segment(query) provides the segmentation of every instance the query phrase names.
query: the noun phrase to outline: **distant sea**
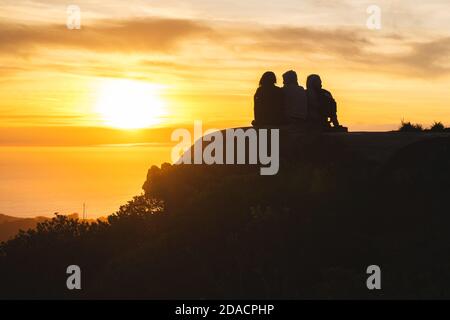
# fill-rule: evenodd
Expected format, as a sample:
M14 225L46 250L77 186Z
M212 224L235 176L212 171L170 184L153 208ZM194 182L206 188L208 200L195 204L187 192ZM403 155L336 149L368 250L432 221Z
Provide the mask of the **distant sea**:
M146 178L147 170L153 165L160 165L164 162L170 162L171 152L171 146L164 144L131 144L129 145L104 145L81 147L42 147L30 146L10 147L0 146L0 213L20 217L51 216L56 212L64 214L81 213L85 202L88 218L94 218L108 215L115 212L120 206L142 192L141 187Z

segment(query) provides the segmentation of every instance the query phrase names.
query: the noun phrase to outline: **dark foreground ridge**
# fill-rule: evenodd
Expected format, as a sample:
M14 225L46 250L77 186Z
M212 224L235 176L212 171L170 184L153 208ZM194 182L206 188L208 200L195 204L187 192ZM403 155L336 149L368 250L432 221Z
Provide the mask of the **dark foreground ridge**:
M289 167L292 163L312 161L315 159L320 162L324 161L339 162L351 158L357 158L361 161L369 163L374 166L381 166L387 162L397 153L410 145L414 145L421 142L433 144L435 140L444 141L450 138L450 132L400 132L396 131L386 132L359 132L341 133L337 132L321 133L307 132L295 129L286 128L280 130L279 149L280 159L280 166ZM213 133L202 138L202 153L208 145L214 141ZM249 163L249 155L250 149L248 135L245 138L246 145L245 146L246 163ZM191 159L190 163L194 163L195 145L201 143L197 140L188 153ZM235 131L241 130L245 133L256 128L250 127L240 127L231 129ZM220 131L225 146L227 139L226 130ZM234 150L234 163L237 163L238 148L235 144ZM224 163L226 163L226 148L224 147L223 155ZM268 134L269 155L270 153L270 132ZM259 135L257 127L257 140L259 140ZM235 138L235 143L240 139Z
M89 224L59 216L38 226L37 230L23 233L0 247L0 297L55 298L141 298L154 299L175 298L212 299L217 298L248 299L353 298L450 298L450 278L448 197L450 190L450 138L449 134L399 133L308 134L296 133L282 134L280 172L273 176L261 176L255 166L231 165L164 165L150 169L143 187L145 193L122 207L105 222ZM82 270L82 290L69 291L66 287L66 267L76 263ZM379 265L382 273L382 290L369 291L366 286L368 265Z

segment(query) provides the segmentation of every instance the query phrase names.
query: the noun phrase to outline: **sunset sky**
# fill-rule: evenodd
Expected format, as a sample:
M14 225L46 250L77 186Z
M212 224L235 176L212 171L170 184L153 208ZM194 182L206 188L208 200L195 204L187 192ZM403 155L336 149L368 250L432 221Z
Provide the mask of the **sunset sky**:
M196 118L216 127L248 125L253 117L252 97L261 74L267 70L274 70L278 76L290 69L296 70L302 83L308 74L317 73L322 76L325 87L333 92L339 104L339 114L343 122L353 130L383 130L396 128L402 119L429 124L436 120L449 123L450 37L449 2L445 0L422 1L376 1L382 10L382 30L369 30L366 26L368 6L375 2L346 0L324 1L311 0L259 1L224 0L220 1L184 0L74 1L81 8L81 30L69 30L66 26L68 1L2 0L0 6L0 110L2 141L12 143L16 136L34 127L64 126L77 127L128 127L114 122L112 116L100 111L105 95L116 101L116 109L130 97L116 92L125 86L139 97L139 87L151 88L150 105L158 110L149 112L150 121L141 126L170 126L191 125ZM138 121L131 116L130 122Z

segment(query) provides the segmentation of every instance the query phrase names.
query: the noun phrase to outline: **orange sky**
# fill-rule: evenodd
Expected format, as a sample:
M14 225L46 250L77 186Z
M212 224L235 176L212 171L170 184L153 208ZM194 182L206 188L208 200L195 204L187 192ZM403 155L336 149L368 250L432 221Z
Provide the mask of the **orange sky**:
M289 0L272 2L226 0L156 1L135 0L129 1L75 1L81 10L81 30L69 30L66 26L68 2L55 0L41 1L2 0L0 7L0 144L14 144L22 135L32 144L45 144L47 137L39 127L106 127L111 125L98 110L100 92L105 88L105 84L126 79L156 86L159 101L163 101L163 112L155 114L154 126L176 127L190 125L196 120L202 120L210 126L223 127L250 124L253 114L252 97L261 74L267 70L275 71L278 76L290 69L297 70L302 83L309 73L321 73L325 88L331 90L338 101L340 121L354 130L384 130L396 128L402 119L428 124L436 120L449 124L450 36L449 1L378 1L382 11L382 30L369 30L366 26L368 1L343 0L330 2ZM61 139L76 140L71 130L61 130ZM116 100L114 85L108 87Z

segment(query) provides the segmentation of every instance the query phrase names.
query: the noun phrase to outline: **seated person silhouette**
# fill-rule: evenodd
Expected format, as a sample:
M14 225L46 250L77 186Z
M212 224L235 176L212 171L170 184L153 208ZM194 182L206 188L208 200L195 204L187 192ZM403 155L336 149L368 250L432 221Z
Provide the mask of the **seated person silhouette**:
M254 96L254 115L255 119L252 123L253 126L278 126L284 124L283 109L283 96L282 89L275 85L277 80L275 74L269 71L263 74L259 83L259 87Z
M311 124L319 129L331 131L342 131L346 132L347 128L340 125L337 116L337 104L330 92L322 88L322 82L319 75L314 74L307 77L307 90L308 112L308 120Z
M298 84L298 78L296 72L291 70L283 74L283 79L284 87L282 88L283 92L284 100L284 113L286 120L287 124L293 124L303 126L305 125L308 113L307 104L307 97L306 92L304 88Z

